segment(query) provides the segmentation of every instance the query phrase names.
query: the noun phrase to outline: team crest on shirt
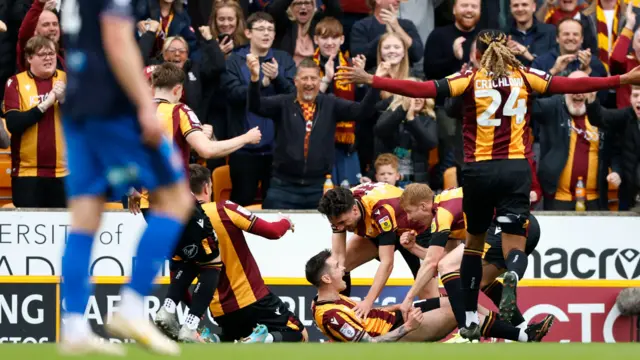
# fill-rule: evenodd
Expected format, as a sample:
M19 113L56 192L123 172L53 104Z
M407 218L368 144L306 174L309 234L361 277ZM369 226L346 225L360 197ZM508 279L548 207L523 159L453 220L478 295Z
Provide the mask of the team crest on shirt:
M355 336L355 329L351 326L349 324L345 323L340 329L340 333L346 337L346 338L351 339Z
M388 215L387 215L378 220L378 222L382 230L385 232L391 231L393 227L392 223Z
M196 256L198 252L198 248L196 245L192 244L183 248L182 251L185 255L186 257L190 259L195 257Z

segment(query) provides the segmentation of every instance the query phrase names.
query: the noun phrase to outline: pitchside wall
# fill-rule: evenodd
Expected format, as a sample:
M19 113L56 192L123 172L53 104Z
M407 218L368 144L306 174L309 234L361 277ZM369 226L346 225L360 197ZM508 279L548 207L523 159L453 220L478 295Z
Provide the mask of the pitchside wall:
M559 320L548 336L549 341L615 342L632 341L636 338L635 319L622 318L614 305L617 294L625 287L640 286L640 255L636 232L640 227L640 218L634 214L604 214L585 216L573 214L546 213L537 215L542 229L541 239L536 252L530 257L529 266L519 294L519 303L526 319L539 318L542 314L553 313ZM54 342L59 336L60 315L59 288L60 258L70 218L66 212L12 210L0 212L0 342ZM331 244L331 230L325 218L315 212L289 212L296 226L296 233L289 233L279 241L267 240L247 234L248 242L266 280L276 294L280 296L301 319L315 341L324 339L312 324L310 305L315 293L304 279L304 264L308 258ZM109 212L105 216L93 255L92 272L97 283L97 296L92 298L86 312L87 319L99 331L119 304L118 288L130 271L137 238L145 226L142 217L123 212ZM402 301L411 283L411 272L398 254L389 285L377 301L380 306ZM353 295L357 298L365 295L377 265L374 261L352 272L354 283ZM162 285L147 301L147 310L151 316L158 308L166 285ZM260 212L260 216L266 219L277 219L277 213ZM184 320L184 308L179 309L180 321ZM159 283L166 283L167 278L160 278ZM169 272L166 266L161 275Z

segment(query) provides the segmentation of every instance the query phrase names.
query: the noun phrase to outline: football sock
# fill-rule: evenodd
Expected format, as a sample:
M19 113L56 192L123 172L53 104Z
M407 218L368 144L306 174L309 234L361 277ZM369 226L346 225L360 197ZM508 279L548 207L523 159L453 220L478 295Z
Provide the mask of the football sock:
M437 298L433 298L422 300L415 302L413 306L421 309L421 312L425 313L426 312L440 308L440 297L435 297Z
M83 233L76 230L72 230L68 237L62 260L62 278L61 295L65 302L66 313L84 314L92 288L89 279L89 272L91 253L94 234Z
M490 337L499 338L516 341L527 341L528 337L524 331L524 329L517 328L510 324L499 319L498 315L492 311L485 318L481 328L482 337Z
M482 292L498 307L502 296L503 284L497 280L494 280L492 283L482 288ZM515 326L519 326L525 322L525 320L522 315L517 305L512 317L511 324Z
M346 284L346 288L342 291L340 293L341 295L349 297L351 293L351 281L350 272L346 272L344 276L343 275L343 280L344 280Z
M459 329L466 326L466 318L464 300L464 296L462 290L461 281L459 272L452 272L441 276L441 280L447 293L452 311L453 311Z
M201 268L198 282L193 292L192 306L190 308L190 313L200 318L204 315L214 296L215 291L217 288L222 266L218 265L219 266L211 267Z
M193 330L197 329L198 326L200 321L200 317L195 316L195 315L190 313L185 321L185 325L186 325L188 329Z
M176 304L180 303L185 297L185 293L189 293L189 288L191 284L198 274L198 270L196 266L182 266L181 268L174 271L172 273L169 286L166 297L168 299L170 299ZM191 306L191 304L184 304L188 306Z
M269 342L269 336L273 337L272 338L271 342L303 342L303 336L301 331L295 331L291 330L293 331L270 332L265 342Z
M518 281L524 277L525 272L528 265L528 256L522 250L512 249L508 254L506 261L507 270L515 273L518 277Z
M464 303L466 314L466 327L473 323L479 324L478 323L477 311L479 288L482 277L482 251L468 248L465 248L460 269L460 273L462 288L464 296Z
M154 286L154 279L163 265L165 259L171 254L184 226L181 222L173 218L150 211L147 221L148 225L142 236L137 248L135 265L133 267L131 280L129 287L140 295L145 296L150 294Z
M172 299L168 298L166 298L164 302L164 308L171 314L175 314L176 310L176 304Z

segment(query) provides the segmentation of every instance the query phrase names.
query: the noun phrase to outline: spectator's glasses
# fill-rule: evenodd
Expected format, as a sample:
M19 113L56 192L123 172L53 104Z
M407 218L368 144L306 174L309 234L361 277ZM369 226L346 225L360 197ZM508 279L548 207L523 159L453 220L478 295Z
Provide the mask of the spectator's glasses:
M48 51L50 52L42 52L34 54L39 58L42 59L49 57L55 57L56 55L56 53L52 51Z
M174 48L168 48L166 51L170 53L177 53L181 55L188 53L186 49Z
M300 2L295 2L291 5L295 7L296 6L300 7L305 6L309 6L309 7L313 6L313 1L298 1Z
M275 28L273 27L258 27L256 28L252 28L252 30L258 32L263 33L267 32L268 33L273 33L275 32Z

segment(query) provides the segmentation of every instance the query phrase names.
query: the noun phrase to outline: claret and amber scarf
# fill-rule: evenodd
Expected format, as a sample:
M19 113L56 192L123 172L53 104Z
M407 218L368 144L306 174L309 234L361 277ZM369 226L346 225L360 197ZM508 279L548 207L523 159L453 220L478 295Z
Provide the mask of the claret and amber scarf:
M615 42L619 34L618 29L619 31L620 9L620 1L617 2L614 11L614 17L611 32L611 49L609 47L609 33L605 15L601 5L601 0L597 0L596 15L597 40L598 48L598 56L608 73L609 71L609 56Z
M341 121L337 123L335 139L337 144L344 144L351 145L355 143L355 121ZM338 97L346 100L355 101L355 85L347 83L346 81L332 81L333 90L333 94ZM324 77L324 67L328 59L325 58L320 55L320 49L318 48L315 52L313 59L320 66L321 72L321 76ZM338 60L336 66L349 66L348 57L349 56L340 51L338 54ZM336 74L345 70L336 69Z

